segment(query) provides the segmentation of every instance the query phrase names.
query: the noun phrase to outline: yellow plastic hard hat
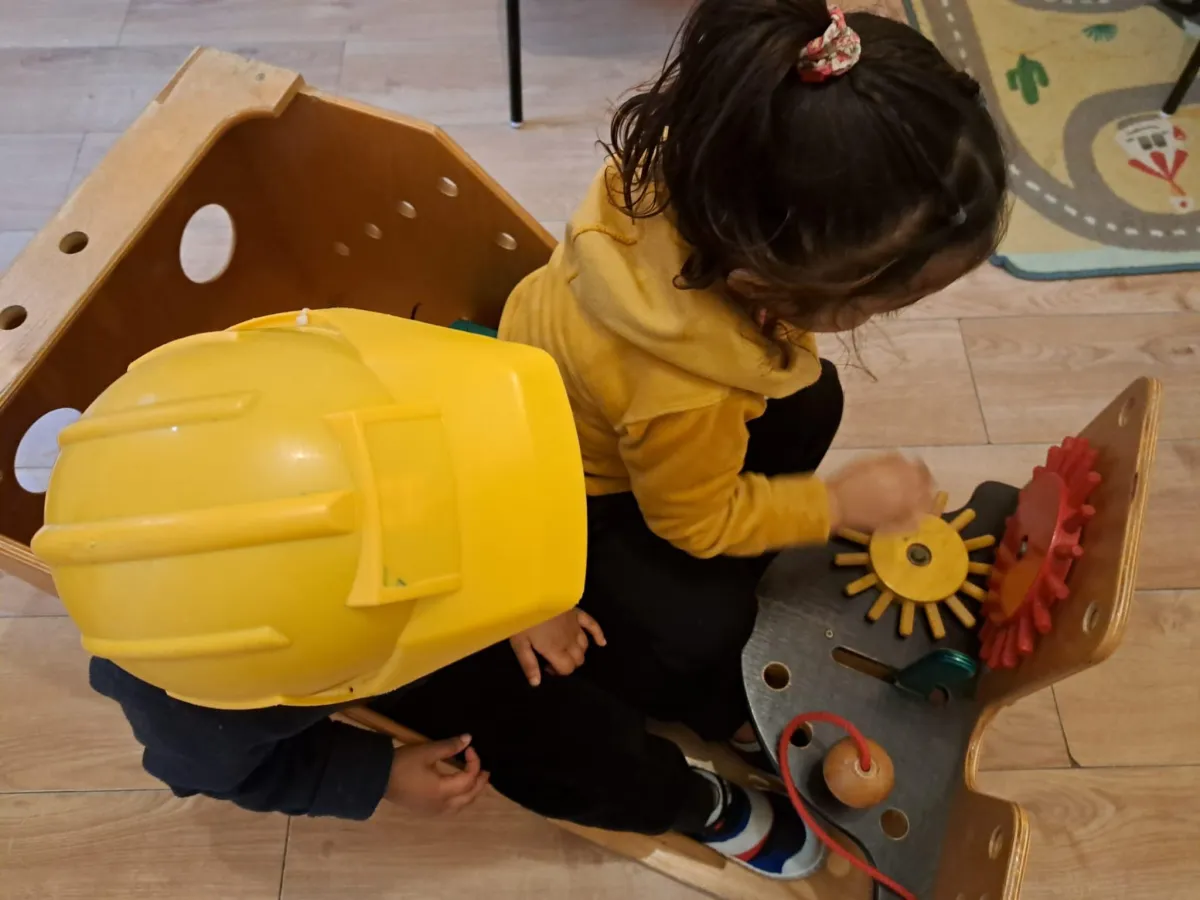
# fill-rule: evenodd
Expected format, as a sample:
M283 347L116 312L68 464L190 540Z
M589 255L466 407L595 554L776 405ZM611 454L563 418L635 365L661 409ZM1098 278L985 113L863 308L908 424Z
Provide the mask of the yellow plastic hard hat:
M583 590L586 531L585 492L578 444L566 394L553 360L533 348L375 313L340 309L274 316L167 344L136 361L59 439L61 450L47 493L45 525L34 538L33 551L50 566L56 586L88 649L182 700L217 708L336 704L382 694L574 606Z

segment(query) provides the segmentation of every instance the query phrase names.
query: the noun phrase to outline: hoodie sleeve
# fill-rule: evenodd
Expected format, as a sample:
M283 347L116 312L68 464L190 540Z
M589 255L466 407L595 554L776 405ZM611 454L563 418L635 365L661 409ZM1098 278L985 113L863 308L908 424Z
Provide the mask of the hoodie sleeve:
M757 474L741 474L749 441L746 420L752 413L750 400L737 395L701 408L661 416L629 425L621 435L620 450L639 506L651 531L693 556L705 558L721 555L752 556L791 546L826 542L830 529L829 501L823 481L811 475L787 475L770 478Z

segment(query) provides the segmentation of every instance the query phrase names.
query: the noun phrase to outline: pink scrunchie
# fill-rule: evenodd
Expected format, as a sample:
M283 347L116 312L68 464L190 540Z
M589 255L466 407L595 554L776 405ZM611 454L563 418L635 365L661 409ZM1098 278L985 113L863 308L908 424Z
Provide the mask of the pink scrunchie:
M809 83L821 83L832 77L842 76L857 63L861 54L861 40L858 34L847 25L843 11L838 6L831 6L829 10L832 21L823 34L809 42L801 51L797 67L802 81Z

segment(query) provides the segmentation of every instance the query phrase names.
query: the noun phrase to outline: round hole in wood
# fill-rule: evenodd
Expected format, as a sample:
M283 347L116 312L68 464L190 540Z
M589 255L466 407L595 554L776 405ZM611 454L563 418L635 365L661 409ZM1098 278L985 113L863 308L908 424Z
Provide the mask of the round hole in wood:
M1004 832L1001 827L997 827L993 831L989 840L988 853L990 859L994 860L998 859L1004 848Z
M950 701L950 695L948 690L943 686L934 686L928 697L928 701L934 706L940 708L945 706Z
M221 277L228 268L233 258L235 243L234 223L228 211L218 204L208 204L196 210L185 227L181 239L179 251L180 263L184 273L192 282L199 284L211 283Z
M810 723L804 723L791 735L790 744L799 749L804 749L811 745L813 738L813 731Z
M956 895L955 900L967 900L967 895L961 892Z
M506 232L502 232L497 235L496 240L497 245L506 250L513 251L517 249L517 241L512 235Z
M1136 397L1129 397L1122 406L1118 416L1118 425L1123 427L1129 424L1133 413L1136 408Z
M376 240L380 240L383 236L382 231L378 226L372 223L366 223L364 230L365 234L370 238Z
M827 857L826 866L826 870L830 876L836 879L844 878L850 874L852 870L852 866L850 862L839 855L830 853Z
M90 239L86 233L79 231L73 231L63 236L59 243L59 248L62 253L70 255L77 254L87 247Z
M13 305L0 310L0 330L12 330L17 328L25 322L27 318L27 311L24 306L17 305Z
M787 666L778 662L771 662L765 666L762 672L762 678L765 684L772 690L781 691L787 688L790 683L791 673Z
M345 243L339 242L335 242L333 245L333 250L338 256L348 257L350 254L350 249Z
M58 435L65 427L79 420L81 414L79 410L64 407L47 412L31 424L19 441L14 458L14 472L18 485L31 494L44 494L48 488L51 472L59 454Z
M1090 634L1097 626L1101 617L1100 609L1094 601L1085 610L1082 622L1082 626L1084 634Z
M459 193L458 185L454 181L447 177L441 177L438 181L438 190L444 195L448 197L457 197Z
M413 204L407 201L400 201L397 205L397 210L402 217L410 219L413 219L417 217L417 212Z
M889 808L880 815L880 827L887 838L894 840L902 840L908 835L910 826L907 815L899 809Z

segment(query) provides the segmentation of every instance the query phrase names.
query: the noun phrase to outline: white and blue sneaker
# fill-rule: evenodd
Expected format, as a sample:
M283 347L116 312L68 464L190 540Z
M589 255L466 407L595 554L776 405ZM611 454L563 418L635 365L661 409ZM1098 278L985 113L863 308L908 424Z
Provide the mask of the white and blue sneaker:
M712 817L703 832L694 837L723 855L766 877L783 880L795 880L809 877L818 869L825 857L825 849L794 811L787 796L743 788L707 771L696 769L712 782L720 799Z

